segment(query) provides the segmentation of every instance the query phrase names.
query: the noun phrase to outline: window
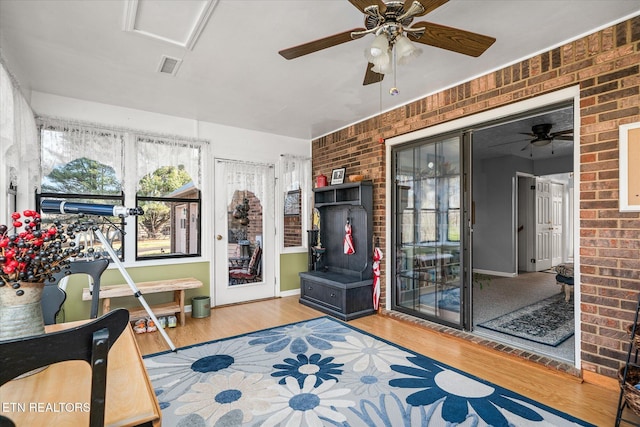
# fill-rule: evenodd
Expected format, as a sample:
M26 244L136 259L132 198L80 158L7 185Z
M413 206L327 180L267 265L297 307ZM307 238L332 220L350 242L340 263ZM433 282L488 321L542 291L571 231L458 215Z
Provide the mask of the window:
M202 141L189 141L182 139L144 135L132 130L112 129L54 119L39 118L41 147L41 192L37 197L38 207L44 198L70 202L142 207L145 213L132 219L92 217L91 221L103 223L101 229L123 261L173 257L191 257L201 255L200 231L201 201L200 185L201 181ZM76 221L79 215L44 214L42 220ZM99 252L105 252L91 235L83 238ZM134 250L125 251L126 240ZM124 165L130 165L126 171Z
M142 178L137 196L137 203L144 211L144 215L136 217L137 221L137 259L175 256L191 256L200 255L200 192L195 188L192 180L183 168L172 166L164 166Z
M136 217L137 226L136 231L136 259L197 256L201 255L200 230L200 216L201 198L199 188L201 170L200 166L201 156L201 147L187 142L144 136L139 136L136 141L138 173L141 177L137 184L136 205L144 209L144 214Z
M37 207L44 200L50 199L67 202L112 205L124 205L124 194L121 187L122 167L121 155L125 137L119 133L86 127L47 123L40 126L42 169L41 192L37 197ZM60 214L42 213L42 225L47 226L55 221L66 223L86 220L90 225L98 227L121 260L124 260L125 249L122 234L124 219L116 217L83 218L76 214ZM84 234L76 238L95 255L109 257L101 242L96 237L92 231L88 231ZM108 155L103 150L107 147L117 154ZM98 148L90 149L93 144ZM102 163L105 158L107 163Z
M309 227L306 221L309 204L309 195L305 189L310 188L311 184L311 162L309 158L300 157L288 155L281 156L281 165L283 180L283 193L282 197L283 209L283 248L297 248L306 246L306 233L303 231Z

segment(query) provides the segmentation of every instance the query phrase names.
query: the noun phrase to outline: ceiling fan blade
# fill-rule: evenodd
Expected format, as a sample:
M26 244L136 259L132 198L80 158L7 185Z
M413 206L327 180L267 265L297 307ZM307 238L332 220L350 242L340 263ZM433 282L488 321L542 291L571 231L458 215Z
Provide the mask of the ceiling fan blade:
M350 33L354 32L365 31L365 28L356 28L351 30L350 30L320 39L282 50L278 52L280 55L289 60L341 44L353 40Z
M520 151L524 151L529 148L530 148L531 143L526 143L528 144L524 146Z
M423 12L413 16L424 16L432 11L448 2L450 0L405 0L404 6L404 10L409 10L410 6L414 1L418 1L423 6L424 10Z
M498 143L499 144L488 145L487 148L493 148L508 145L516 143L521 142L524 140L522 139L517 139L519 140L514 140L506 142Z
M567 130L555 132L551 133L552 136L563 135L570 134L568 133L573 133L573 129L567 129Z
M495 38L455 28L427 22L421 22L412 24L412 28L418 28L425 27L424 33L414 41L436 47L472 56L477 57L486 51L496 40Z
M556 135L558 136L553 136L553 139L556 140L573 141L574 139L574 137L572 136L560 135Z
M363 85L367 85L375 83L378 83L382 81L384 77L384 74L378 73L373 71L374 64L370 63L368 63L366 72L364 78Z
M379 12L383 14L386 10L386 4L381 0L347 0L362 12L365 13L365 9L369 6L373 5L378 6Z

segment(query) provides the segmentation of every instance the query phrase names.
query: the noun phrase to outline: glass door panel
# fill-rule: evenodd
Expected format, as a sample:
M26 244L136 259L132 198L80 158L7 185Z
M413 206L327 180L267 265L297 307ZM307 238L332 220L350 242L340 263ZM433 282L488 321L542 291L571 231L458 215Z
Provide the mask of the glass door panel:
M214 223L216 235L214 263L215 273L215 305L221 305L271 297L275 296L275 285L273 263L275 238L264 231L274 228L274 184L274 169L272 165L266 165L227 160L216 160L215 217Z
M394 201L395 261L393 303L395 309L443 323L461 326L461 292L462 287L461 262L461 225L460 216L461 198L460 137L456 137L424 143L394 150Z

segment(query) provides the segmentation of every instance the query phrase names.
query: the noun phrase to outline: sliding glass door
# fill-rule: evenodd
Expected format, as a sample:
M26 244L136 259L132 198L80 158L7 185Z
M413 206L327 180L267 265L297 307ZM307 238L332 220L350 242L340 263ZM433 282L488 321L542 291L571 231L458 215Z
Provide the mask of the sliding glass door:
M452 326L462 327L463 323L463 251L463 209L463 177L461 149L463 137L457 136L421 142L405 147L399 147L393 150L394 206L393 225L394 250L392 297L394 309Z

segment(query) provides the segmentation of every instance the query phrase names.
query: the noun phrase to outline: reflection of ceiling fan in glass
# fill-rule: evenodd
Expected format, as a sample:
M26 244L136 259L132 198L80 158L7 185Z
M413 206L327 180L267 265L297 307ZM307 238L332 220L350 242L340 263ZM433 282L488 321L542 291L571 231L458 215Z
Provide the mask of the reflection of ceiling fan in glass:
M532 127L532 131L529 133L520 132L520 134L529 136L531 139L527 143L520 151L524 151L527 149L531 149L531 157L533 154L533 148L545 146L557 140L569 141L573 141L574 138L573 133L573 129L569 129L556 132L551 132L553 125L548 123L533 125ZM488 149L511 144L522 141L522 138L514 141L505 142L489 146ZM554 154L553 144L551 148L551 153Z
M525 145L520 151L524 151L532 145L538 147L547 145L554 140L564 140L573 141L573 129L569 129L556 132L551 132L553 124L540 124L532 126L532 133L522 133L520 134L531 136L532 138L527 145Z
M412 22L415 17L423 16L448 2L448 0L404 0L400 1L364 0L347 0L365 14L365 28L356 28L337 34L279 51L280 55L287 59L292 59L331 47L372 34L376 37L365 51L365 56L369 62L363 84L366 85L382 81L385 74L393 72L396 62L402 63L420 53L420 49L414 46L411 41L468 55L478 57L495 42L495 38L459 29L428 22Z

